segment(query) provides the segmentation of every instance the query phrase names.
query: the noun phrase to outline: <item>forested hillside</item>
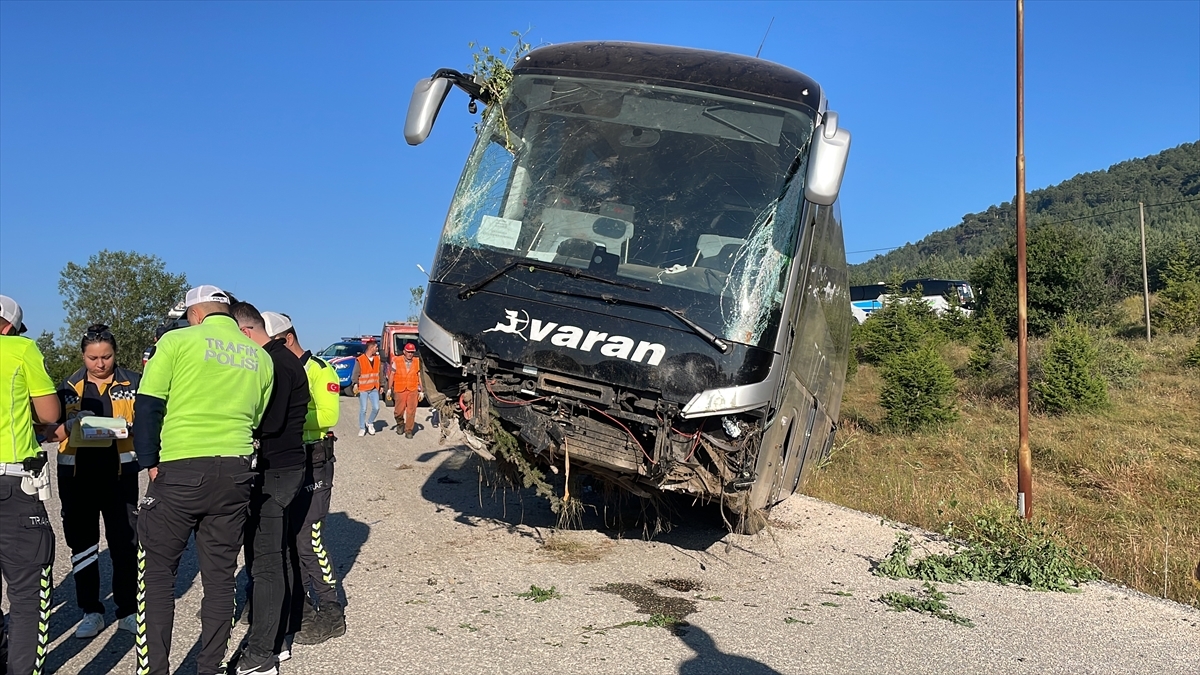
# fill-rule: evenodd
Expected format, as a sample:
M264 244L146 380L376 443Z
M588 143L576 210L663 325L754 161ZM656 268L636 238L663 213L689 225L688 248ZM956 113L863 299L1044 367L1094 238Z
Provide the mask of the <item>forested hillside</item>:
M1103 170L1082 174L1056 185L1036 190L1026 196L1029 227L1066 221L1090 238L1094 238L1103 257L1125 259L1140 256L1137 203L1146 202L1147 242L1152 287L1160 286L1160 273L1181 239L1187 241L1192 251L1200 251L1200 205L1200 142L1185 144L1148 157L1121 162ZM1007 202L980 212L965 215L959 224L933 233L919 241L851 267L852 283L861 284L883 281L895 270L905 277L969 278L975 262L993 249L1006 243L1015 231L1015 204ZM1119 287L1140 286L1140 265L1135 271L1136 279L1126 279L1130 272L1128 265L1114 265L1110 272L1121 277L1104 281Z

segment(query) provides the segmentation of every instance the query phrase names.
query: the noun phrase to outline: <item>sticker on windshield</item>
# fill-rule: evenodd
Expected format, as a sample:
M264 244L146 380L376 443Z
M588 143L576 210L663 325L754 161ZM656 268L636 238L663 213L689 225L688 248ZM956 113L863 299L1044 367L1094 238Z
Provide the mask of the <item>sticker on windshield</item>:
M479 244L513 251L516 247L521 228L521 221L487 215L483 215L477 238Z

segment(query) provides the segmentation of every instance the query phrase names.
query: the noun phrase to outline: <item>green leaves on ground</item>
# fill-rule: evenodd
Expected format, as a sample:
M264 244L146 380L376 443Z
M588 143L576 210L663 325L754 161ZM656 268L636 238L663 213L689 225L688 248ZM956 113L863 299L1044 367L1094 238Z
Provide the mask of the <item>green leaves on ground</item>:
M551 586L548 590L535 585L531 585L529 591L516 594L517 597L533 600L535 603L539 603L555 599L559 599L563 596L556 591L556 586Z
M968 627L974 627L974 623L969 619L954 612L944 601L947 596L936 588L933 584L926 582L920 597L898 592L888 592L880 597L880 601L888 605L894 611L913 611L926 614L961 625Z
M890 552L875 568L875 574L894 578L909 578L933 582L950 583L964 581L980 581L1028 586L1036 590L1071 591L1080 583L1099 578L1099 573L1056 532L1048 528L1046 523L1035 524L1026 521L1000 507L996 507L976 517L957 534L965 536L966 544L953 544L950 554L931 554L914 561L910 560L913 552L911 535L901 533Z

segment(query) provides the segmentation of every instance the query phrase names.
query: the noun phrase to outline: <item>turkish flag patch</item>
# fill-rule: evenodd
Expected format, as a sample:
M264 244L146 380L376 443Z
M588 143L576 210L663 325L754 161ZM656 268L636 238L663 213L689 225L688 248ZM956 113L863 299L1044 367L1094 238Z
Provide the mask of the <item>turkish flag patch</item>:
M340 393L340 387L338 383L328 383L327 388L329 392L334 393Z

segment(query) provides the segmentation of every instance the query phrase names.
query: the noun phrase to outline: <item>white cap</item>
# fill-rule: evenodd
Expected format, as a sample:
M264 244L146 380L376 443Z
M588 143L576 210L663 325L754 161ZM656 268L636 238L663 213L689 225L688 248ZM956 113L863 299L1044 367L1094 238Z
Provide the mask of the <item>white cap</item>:
M15 300L7 296L0 295L0 317L9 322L14 328L14 335L23 333L27 330L23 323L23 313L21 308Z
M282 334L293 327L293 325L289 317L283 314L269 311L265 311L260 313L264 321L266 333L273 338Z
M189 308L197 304L211 302L226 304L230 303L228 295L218 287L211 285L202 285L191 289L186 293L184 304L185 308Z

